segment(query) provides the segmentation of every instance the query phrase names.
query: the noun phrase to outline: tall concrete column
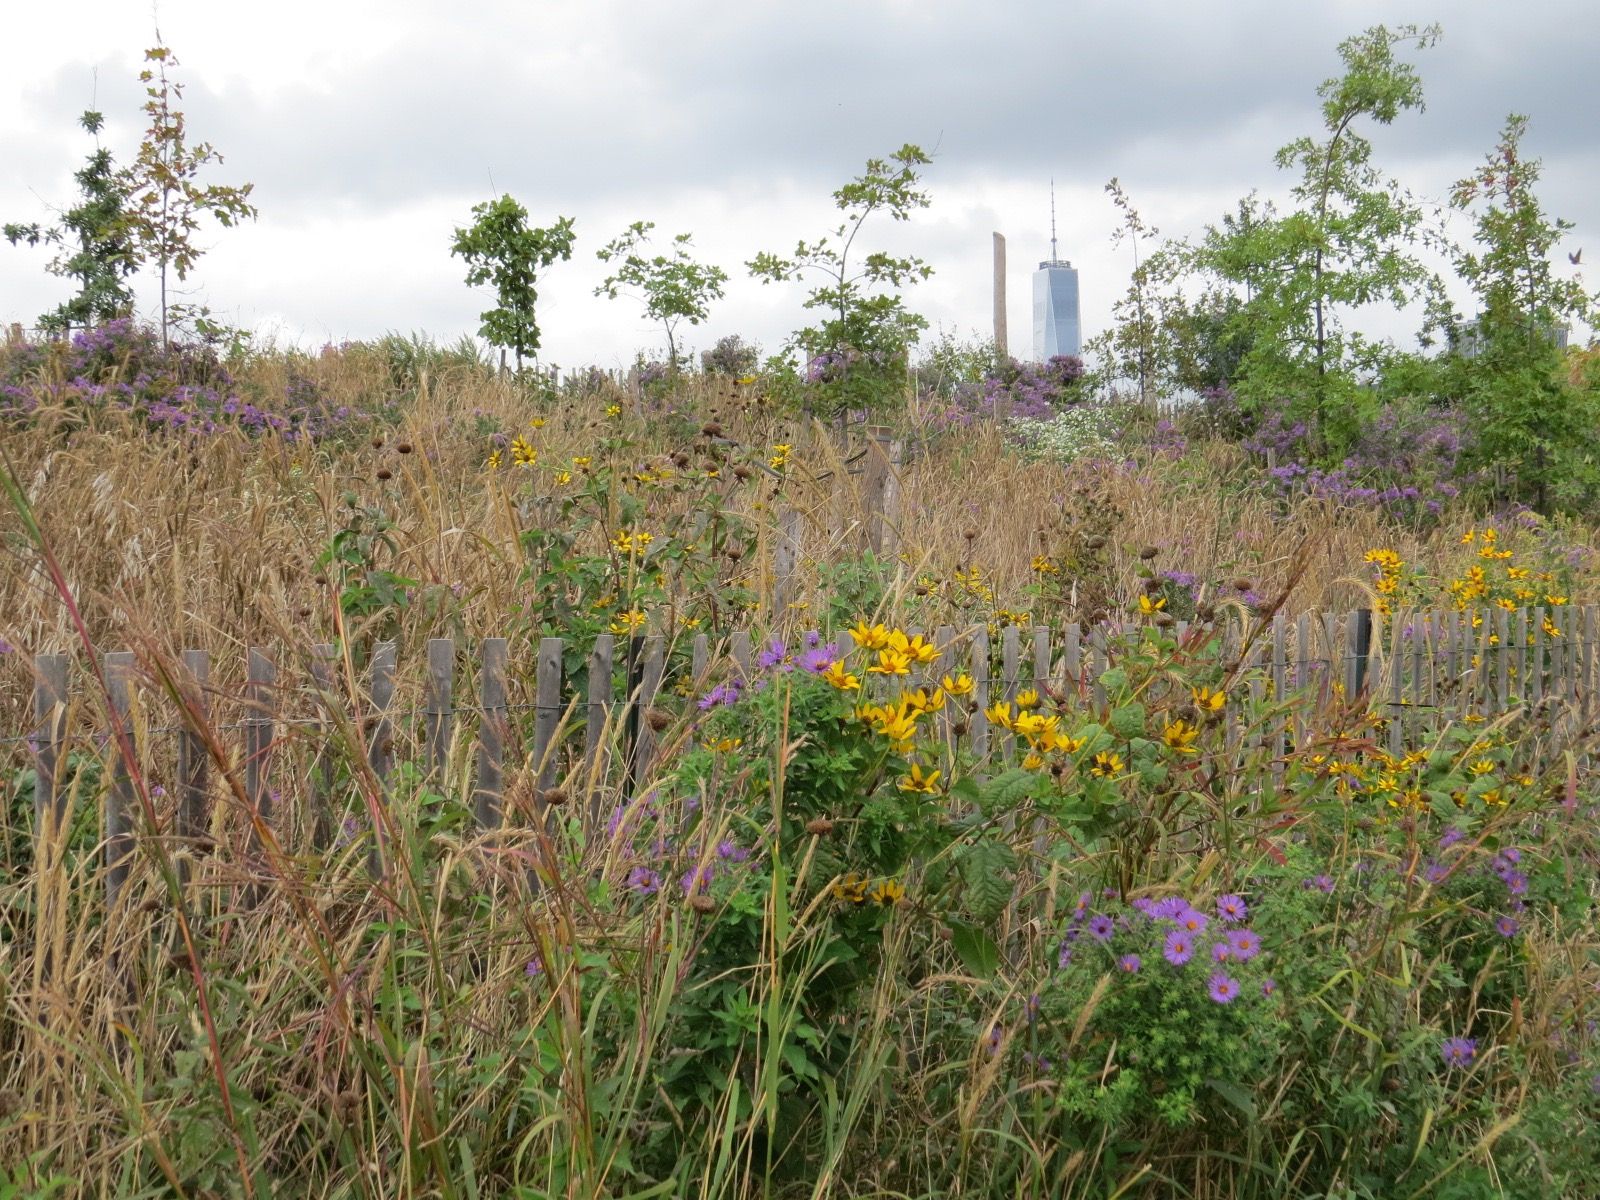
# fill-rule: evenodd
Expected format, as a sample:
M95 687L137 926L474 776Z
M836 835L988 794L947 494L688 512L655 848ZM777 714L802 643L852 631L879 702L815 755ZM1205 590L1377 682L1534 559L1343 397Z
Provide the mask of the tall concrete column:
M998 355L1003 359L1008 353L1006 303L1006 256L1005 237L996 231L993 235L993 302L994 338Z

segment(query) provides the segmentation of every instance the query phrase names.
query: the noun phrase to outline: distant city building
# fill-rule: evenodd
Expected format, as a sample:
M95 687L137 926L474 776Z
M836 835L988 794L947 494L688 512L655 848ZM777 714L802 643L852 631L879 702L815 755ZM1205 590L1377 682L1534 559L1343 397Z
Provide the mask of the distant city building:
M1058 259L1053 185L1051 181L1051 257L1040 264L1033 278L1033 347L1035 361L1044 362L1058 355L1082 356L1082 331L1080 315L1078 271L1067 261Z
M1451 348L1463 357L1470 359L1478 357L1484 347L1480 325L1481 315L1468 322L1457 322L1449 332ZM1551 339L1559 353L1565 353L1568 347L1569 326L1559 324L1552 329L1548 326L1544 327L1545 335Z

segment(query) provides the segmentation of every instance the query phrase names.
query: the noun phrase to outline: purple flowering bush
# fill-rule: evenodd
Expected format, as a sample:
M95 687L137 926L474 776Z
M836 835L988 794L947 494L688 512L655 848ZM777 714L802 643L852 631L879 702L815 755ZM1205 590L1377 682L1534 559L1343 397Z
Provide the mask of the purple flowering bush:
M317 384L306 373L290 370L276 395L246 394L209 345L176 341L164 348L156 331L125 318L76 333L68 341L29 341L0 352L0 416L38 419L48 413L74 424L93 420L97 414L128 413L160 432L209 434L230 426L250 433L274 432L288 440L327 437L358 426L365 414L327 402Z

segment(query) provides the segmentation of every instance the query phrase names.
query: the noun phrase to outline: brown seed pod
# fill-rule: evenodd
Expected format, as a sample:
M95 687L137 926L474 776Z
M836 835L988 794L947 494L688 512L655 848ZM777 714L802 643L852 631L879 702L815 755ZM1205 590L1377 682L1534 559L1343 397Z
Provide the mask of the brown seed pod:
M309 606L303 606L297 609L297 616L302 620L311 618L313 611Z
M387 481L392 478L392 472L386 467L377 469L376 478L381 482Z
M741 464L734 469L733 473L740 481L751 479L752 473L749 468Z
M1099 550L1104 548L1107 544L1107 539L1099 535L1094 535L1087 539L1086 544L1090 550Z
M689 906L695 911L701 914L709 914L715 910L716 903L711 897L701 894L696 894L689 899Z
M957 736L961 736L966 734L970 727L969 722L965 720L961 720L953 722L951 728L953 733Z
M921 596L925 596L929 595L931 590L927 585L918 583L914 590L916 595Z
M726 549L725 554L728 559L733 562L738 562L743 556L744 552L739 546L731 546Z
M688 454L680 451L674 454L672 458L674 465L681 469L689 466L690 458Z
M413 445L408 441L401 441L396 444L396 451L402 455L410 455L413 451Z
M1142 586L1144 591L1152 593L1162 590L1167 582L1160 576L1150 575L1144 578Z
M646 712L646 721L652 731L660 733L669 727L672 722L672 714L665 709L653 707Z
M1232 580L1232 584L1233 588L1241 592L1247 592L1253 589L1253 581L1247 577L1240 577Z
M1154 618L1155 624L1163 628L1170 627L1176 623L1175 618L1169 613L1163 611L1156 613Z
M707 437L719 437L723 431L721 424L714 420L710 420L701 426L701 433Z
M547 789L540 793L540 798L544 804L554 807L564 806L569 801L569 794L564 788L555 787Z
M371 445L373 449L381 449L384 444L384 438L380 435L376 435L371 440Z
M1199 620L1204 621L1211 621L1215 615L1215 610L1213 606L1208 603L1199 605L1196 607L1196 615Z
M834 828L833 820L825 816L818 816L809 821L805 827L806 832L811 835L820 837L829 835Z
M969 542L974 541L978 535L978 531L970 527L963 531L963 537Z
M1159 549L1153 546L1146 546L1139 551L1139 558L1146 561L1152 560L1158 556L1160 552Z

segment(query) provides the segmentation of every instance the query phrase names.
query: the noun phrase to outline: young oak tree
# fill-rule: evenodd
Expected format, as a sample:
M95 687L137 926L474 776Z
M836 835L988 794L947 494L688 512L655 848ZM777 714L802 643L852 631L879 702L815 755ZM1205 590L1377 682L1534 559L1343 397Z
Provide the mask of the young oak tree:
M722 298L728 277L722 269L696 262L689 253L691 235L683 232L673 238L671 253L646 258L639 252L655 227L653 222L638 221L596 253L601 262L616 264L613 271L593 292L615 300L626 288L644 303L644 317L661 323L667 339L670 369L675 374L680 366L674 331L681 320L696 326L707 318L711 301Z
M1323 134L1299 138L1277 151L1276 164L1301 173L1291 193L1299 206L1287 215L1208 232L1193 261L1236 287L1249 287L1248 298L1238 314L1253 335L1236 383L1241 399L1254 408L1284 396L1314 421L1314 432L1323 449L1337 449L1356 427L1359 372L1381 370L1387 349L1343 328L1337 311L1384 301L1398 306L1439 293L1440 281L1412 252L1428 235L1421 208L1371 163L1372 143L1359 131L1362 122L1388 126L1404 111L1423 109L1422 85L1412 65L1396 59L1396 49L1408 43L1427 49L1439 38L1438 26L1387 28L1379 24L1339 44L1344 73L1321 84Z
M519 373L525 356L532 356L540 347L540 332L535 319L538 273L559 260L570 260L574 239L572 218L560 217L551 228L529 227L527 209L507 194L492 202L480 203L471 209L476 221L467 229L456 228L451 254L462 257L468 265L466 281L470 286L493 285L498 305L481 313L480 335L493 346L511 350Z
M203 252L194 240L203 214L208 214L225 228L259 214L248 198L254 186L201 185L197 178L204 167L224 160L209 142L189 145L185 114L177 107L184 86L170 78L168 71L179 63L157 34L158 45L145 51L147 66L138 77L146 86L146 103L142 106L149 123L134 161L122 174L121 185L127 194L127 228L142 260L156 264L159 283L160 325L163 345L168 344L171 326L192 314L188 308L169 303L169 275L184 282Z
M128 314L133 306L133 293L126 281L141 263L127 225L126 192L109 151L97 142L104 116L98 111L85 111L78 123L96 138L96 146L83 167L73 175L81 194L78 204L61 214L60 224L47 228L38 223L8 223L0 231L12 245L53 245L59 250L46 269L52 274L78 281L78 293L38 319L40 328L53 333L67 334L74 327L86 327Z
M1600 297L1590 297L1576 279L1559 278L1552 269L1552 252L1572 223L1547 217L1534 191L1542 164L1520 152L1528 118L1514 113L1507 118L1498 143L1477 172L1455 184L1451 203L1460 210L1476 210L1476 246L1457 255L1456 270L1472 287L1480 308L1472 331L1473 353L1453 360L1476 434L1475 454L1481 466L1502 476L1504 498L1526 500L1542 513L1571 504L1600 485L1596 440L1600 409L1593 391L1564 378L1556 331L1570 321L1591 322Z
M820 277L803 306L826 314L821 323L798 331L793 343L826 364L818 378L831 411L878 407L905 384L909 349L927 326L925 318L906 310L896 290L932 275L932 268L915 256L898 257L879 251L851 258L866 219L880 212L899 222L930 203L928 194L919 188L918 168L932 161L918 146L907 143L887 159L868 159L864 173L834 192L835 206L845 214L842 224L813 243L800 241L790 257L763 252L746 264L754 277L768 283Z

